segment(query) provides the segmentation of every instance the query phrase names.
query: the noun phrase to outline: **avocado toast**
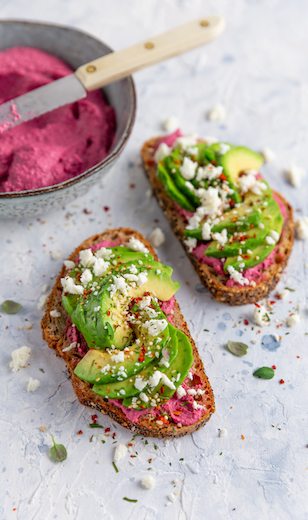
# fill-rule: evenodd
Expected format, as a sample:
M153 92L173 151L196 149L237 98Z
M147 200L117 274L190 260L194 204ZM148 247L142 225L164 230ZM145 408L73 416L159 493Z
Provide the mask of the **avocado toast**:
M200 140L195 136L184 136L178 131L170 136L153 138L144 144L141 154L145 171L152 186L155 195L174 232L181 242L205 287L212 293L217 300L234 305L238 305L255 302L265 297L276 286L287 263L292 249L294 228L292 207L279 193L273 191L261 176L259 171L263 161L262 156L243 146L234 146L228 143L210 143Z
M43 338L65 361L74 390L80 402L109 416L123 426L144 436L167 437L182 436L200 428L208 421L215 408L213 394L195 345L179 307L173 296L180 284L171 280L172 269L160 263L152 247L141 234L126 228L118 228L93 236L81 244L66 262L49 297L46 311L42 321Z

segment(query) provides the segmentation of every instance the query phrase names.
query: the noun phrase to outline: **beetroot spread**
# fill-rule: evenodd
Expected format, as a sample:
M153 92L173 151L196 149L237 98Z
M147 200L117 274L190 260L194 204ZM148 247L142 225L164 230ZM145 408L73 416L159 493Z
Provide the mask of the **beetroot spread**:
M105 102L100 91L89 92L85 99L58 109L0 133L0 192L6 192L27 190L50 186L65 181L89 169L106 157L110 148L115 132L115 110ZM69 66L57 57L31 47L13 47L0 53L0 104L69 74L73 72ZM18 114L11 114L17 118Z

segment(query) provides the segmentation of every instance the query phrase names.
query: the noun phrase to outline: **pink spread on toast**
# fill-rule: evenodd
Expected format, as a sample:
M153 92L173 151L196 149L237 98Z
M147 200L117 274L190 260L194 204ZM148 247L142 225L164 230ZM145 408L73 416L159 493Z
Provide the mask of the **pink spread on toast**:
M183 135L182 131L179 129L176 130L176 131L171 134L168 135L159 140L157 144L157 148L161 143L164 143L168 145L166 146L172 147L175 142L177 138L182 137Z
M5 121L0 129L0 192L16 192L54 185L70 179L91 168L106 157L114 138L116 123L114 110L103 98L100 91L88 92L86 99L59 108L11 129L12 122ZM74 72L66 63L57 57L32 47L13 47L0 52L0 104L10 100L41 86L68 75ZM21 118L13 101L11 107L11 121Z

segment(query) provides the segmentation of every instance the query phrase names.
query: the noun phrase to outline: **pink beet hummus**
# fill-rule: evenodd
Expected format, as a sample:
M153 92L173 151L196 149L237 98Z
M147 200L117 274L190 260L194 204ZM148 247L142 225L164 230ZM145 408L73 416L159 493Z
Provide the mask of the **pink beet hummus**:
M107 104L98 90L90 93L84 100L65 106L13 128L0 133L0 192L16 192L50 186L70 179L92 167L107 156L115 133L115 113L113 108ZM31 47L13 47L0 53L0 104L69 74L73 72L67 64L57 57Z

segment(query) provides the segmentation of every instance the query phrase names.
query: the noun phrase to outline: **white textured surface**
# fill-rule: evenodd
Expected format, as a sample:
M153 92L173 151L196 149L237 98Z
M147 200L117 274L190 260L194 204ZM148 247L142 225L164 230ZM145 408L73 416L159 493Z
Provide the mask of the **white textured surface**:
M307 242L296 241L290 264L278 290L288 286L297 290L273 306L272 322L257 335L257 328L251 330L253 305L233 309L216 302L202 287L154 199L144 196L149 187L140 167L139 150L143 140L161 132L161 124L170 114L178 117L184 131L216 136L223 141L247 145L258 150L269 147L276 151L276 160L263 168L272 186L282 192L299 211L296 215L307 214L307 187L293 188L285 180L283 171L291 161L307 170L308 73L307 58L308 39L307 26L308 4L302 0L210 0L206 2L198 0L50 0L40 2L0 1L0 17L57 22L82 28L118 49L200 15L219 13L227 18L227 29L220 39L204 47L136 74L138 109L135 127L127 148L102 185L65 209L44 215L39 219L1 222L0 252L1 272L1 298L18 300L24 309L15 316L1 315L1 373L2 379L0 520L100 519L178 520L275 519L307 519L308 438L307 431L307 331ZM112 464L115 445L110 435L104 444L94 439L102 430L90 430L91 411L81 406L76 399L62 363L41 339L40 320L42 313L37 304L46 284L52 287L52 278L75 247L87 237L108 227L126 225L148 234L159 225L167 239L159 251L160 259L174 266L174 276L181 284L178 299L197 344L215 394L217 410L206 427L191 436L167 442L149 439L147 444L138 437L130 453L118 463L118 474ZM9 367L12 351L23 345L32 347L30 366L13 375ZM50 460L51 434L68 449L68 459L60 464ZM228 339L243 341L250 346L246 358L237 358L224 349ZM99 422L116 434L116 441L126 444L132 439L131 434L100 415ZM276 319L284 319L300 305L301 322L294 328L276 327ZM209 122L206 117L208 110L219 102L227 109L224 122ZM251 373L258 367L277 365L275 378L268 381L254 378ZM267 350L262 337L277 333L283 337L281 342L268 341L277 350ZM32 395L25 390L29 377L38 378L42 385ZM143 490L140 480L149 473L156 479L153 490ZM219 428L227 429L228 435L220 438ZM139 501L133 504L122 500L124 496ZM172 492L176 501L167 500Z

